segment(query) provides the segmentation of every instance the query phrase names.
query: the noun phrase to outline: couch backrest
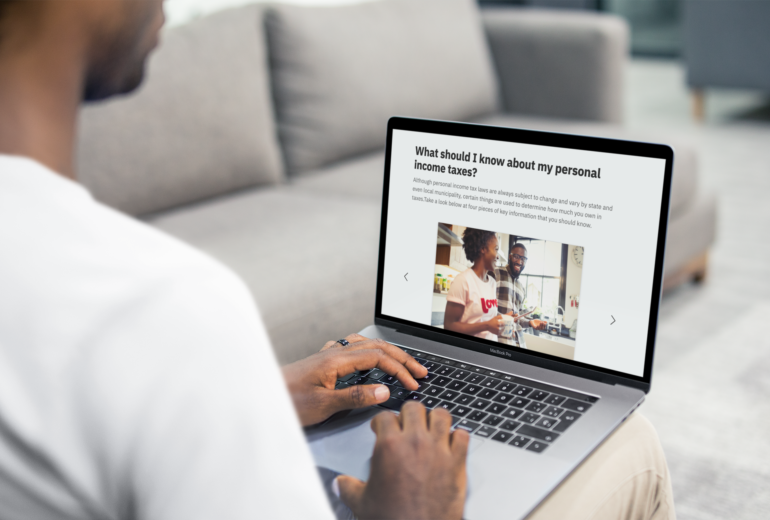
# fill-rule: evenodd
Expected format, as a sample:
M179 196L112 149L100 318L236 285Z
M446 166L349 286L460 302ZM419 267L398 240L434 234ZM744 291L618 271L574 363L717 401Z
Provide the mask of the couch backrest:
M280 182L284 175L273 115L262 10L259 6L247 6L221 12L165 32L160 46L150 59L145 82L135 94L89 106L82 111L79 134L78 177L99 200L132 214L154 212L250 186Z
M394 115L456 120L469 119L494 112L498 106L498 85L475 0L382 0L351 5L319 7L276 5L267 12L266 17L275 108L285 161L290 174L297 174L332 163L338 160L384 146L387 120Z

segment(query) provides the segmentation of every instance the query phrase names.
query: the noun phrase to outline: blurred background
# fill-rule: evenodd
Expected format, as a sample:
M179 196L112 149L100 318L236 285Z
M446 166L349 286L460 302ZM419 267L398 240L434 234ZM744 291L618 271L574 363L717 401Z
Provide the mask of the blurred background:
M146 83L136 95L87 108L81 120L80 179L102 200L217 257L244 278L258 302L280 362L289 362L315 351L325 342L368 325L373 314L385 122L393 113L662 142L675 146L676 157L663 296L651 393L642 409L658 430L671 470L679 519L766 519L770 514L770 337L766 329L770 306L770 0L487 0L476 3L453 0L298 0L289 3L307 9L325 4L329 10L285 10L281 1L269 16L251 0L166 0L168 24L161 48L153 57Z

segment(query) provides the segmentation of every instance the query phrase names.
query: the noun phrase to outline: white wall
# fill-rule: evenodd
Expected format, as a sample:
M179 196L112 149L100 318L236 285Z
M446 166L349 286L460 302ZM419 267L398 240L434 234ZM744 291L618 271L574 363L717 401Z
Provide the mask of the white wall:
M165 0L165 11L167 19L167 26L178 25L212 12L231 7L253 3L265 3L269 1L274 4L278 2L309 5L332 5L356 3L369 0Z

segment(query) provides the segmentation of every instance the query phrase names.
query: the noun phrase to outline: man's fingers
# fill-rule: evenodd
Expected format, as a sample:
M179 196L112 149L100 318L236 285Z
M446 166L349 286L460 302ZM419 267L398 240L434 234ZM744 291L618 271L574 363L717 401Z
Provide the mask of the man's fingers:
M331 348L335 345L336 341L329 341L325 343L321 350L321 352L322 352Z
M455 429L450 436L450 449L455 459L464 461L467 455L470 437L467 431L460 429Z
M407 368L414 378L420 379L426 376L428 372L424 367L411 356L399 348L381 339L369 339L359 335L352 335L348 338L355 337L361 339L356 341L348 340L351 344L346 349L350 351L358 350L373 349L381 350L395 359Z
M392 434L400 433L401 429L398 417L394 413L388 412L382 412L373 418L370 424L372 430L378 438Z
M441 443L445 445L449 445L449 435L451 427L452 418L448 411L440 408L431 411L428 417L428 428L432 437L434 438L437 443Z
M335 390L327 390L334 411L346 410L366 407L378 404L384 402L390 397L390 393L388 389L385 385L356 385L345 389Z
M400 380L404 387L410 390L417 390L418 384L414 378L409 372L404 365L382 350L376 349L364 349L341 352L338 354L334 354L334 362L338 378L358 370L367 370L373 368L378 368Z
M345 475L340 475L332 482L332 489L347 506L351 509L354 514L358 517L361 511L361 505L366 484L359 479Z
M416 401L409 401L404 404L401 409L399 418L401 423L402 428L405 432L421 430L427 430L426 413L426 409L423 405Z

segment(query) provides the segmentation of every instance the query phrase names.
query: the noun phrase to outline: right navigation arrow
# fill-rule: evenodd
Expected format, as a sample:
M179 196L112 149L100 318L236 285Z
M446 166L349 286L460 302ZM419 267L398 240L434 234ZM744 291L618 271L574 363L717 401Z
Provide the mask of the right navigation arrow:
M615 320L614 316L611 315L611 316L613 320L611 323L611 325L615 323L616 320Z

